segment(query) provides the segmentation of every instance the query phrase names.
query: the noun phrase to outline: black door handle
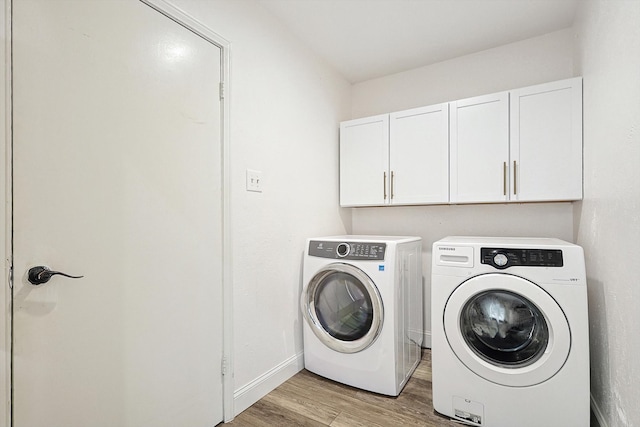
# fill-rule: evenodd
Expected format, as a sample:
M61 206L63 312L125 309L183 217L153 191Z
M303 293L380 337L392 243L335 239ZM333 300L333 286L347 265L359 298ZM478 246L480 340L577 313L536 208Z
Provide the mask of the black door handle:
M74 276L64 273L56 271L51 270L45 266L37 266L29 269L28 272L28 281L34 285L39 285L48 282L52 276L56 275L60 275L71 278L81 278L84 276Z

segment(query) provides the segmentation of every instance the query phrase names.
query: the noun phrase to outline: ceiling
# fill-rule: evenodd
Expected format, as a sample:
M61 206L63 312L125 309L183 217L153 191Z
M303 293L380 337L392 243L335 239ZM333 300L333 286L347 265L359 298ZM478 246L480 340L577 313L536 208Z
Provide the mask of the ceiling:
M544 34L572 26L579 0L256 0L286 26L294 34L328 62L351 82L355 83L435 63Z

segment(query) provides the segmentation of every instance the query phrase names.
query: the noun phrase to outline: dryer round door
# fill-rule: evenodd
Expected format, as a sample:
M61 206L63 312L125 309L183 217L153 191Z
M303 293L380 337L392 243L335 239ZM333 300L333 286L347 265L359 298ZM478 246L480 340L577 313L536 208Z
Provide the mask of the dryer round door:
M301 309L306 321L318 339L328 347L342 353L355 353L363 350L370 346L379 335L383 322L383 304L378 289L368 275L361 270L349 264L341 263L332 263L319 270L312 278L304 289L301 298Z
M444 311L444 331L450 346L461 362L474 373L489 381L506 386L521 387L542 383L552 377L562 368L568 357L571 345L570 329L564 312L554 299L538 285L521 277L508 274L491 273L470 278L458 286L448 299Z

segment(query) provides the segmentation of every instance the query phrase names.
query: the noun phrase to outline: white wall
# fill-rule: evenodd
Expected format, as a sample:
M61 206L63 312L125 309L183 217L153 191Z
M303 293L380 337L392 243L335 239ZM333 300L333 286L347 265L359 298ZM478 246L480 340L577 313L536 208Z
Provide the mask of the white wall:
M591 389L594 411L602 426L640 426L640 361L640 335L637 330L640 323L640 262L638 244L640 240L640 1L584 1L575 24L576 42L576 72L584 76L584 201L574 205L576 242L584 247L588 277L591 356Z
M573 33L568 29L458 58L433 65L354 85L353 94L352 117L356 118L516 88L556 80L573 77ZM556 237L573 242L573 212L571 203L519 204L362 208L353 209L352 226L355 234L400 234L417 235L423 237L423 268L425 283L425 346L431 346L430 297L431 247L434 241L449 235L527 236L538 237Z
M572 77L572 49L573 43L571 30L567 29L457 58L432 65L356 84L353 88L352 119L396 111L480 95Z

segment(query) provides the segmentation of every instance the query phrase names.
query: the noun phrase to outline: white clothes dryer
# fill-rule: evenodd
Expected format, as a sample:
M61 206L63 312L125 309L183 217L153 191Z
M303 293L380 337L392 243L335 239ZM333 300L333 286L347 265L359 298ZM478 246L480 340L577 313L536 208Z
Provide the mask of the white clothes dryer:
M518 238L448 237L433 244L432 263L432 377L434 410L469 425L496 427L553 427L588 426L590 421L590 397L587 290L583 250L579 246L556 239Z
M303 317L304 360L306 369L323 377L358 388L386 395L397 396L421 359L421 347L423 335L423 309L421 255L421 239L417 237L361 236L351 235L308 239L304 258L303 287L300 304Z

